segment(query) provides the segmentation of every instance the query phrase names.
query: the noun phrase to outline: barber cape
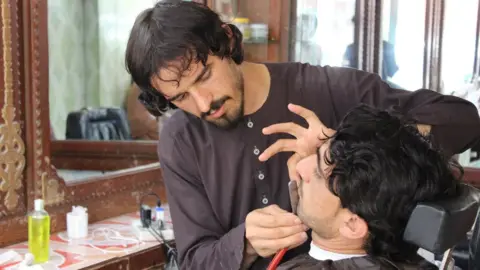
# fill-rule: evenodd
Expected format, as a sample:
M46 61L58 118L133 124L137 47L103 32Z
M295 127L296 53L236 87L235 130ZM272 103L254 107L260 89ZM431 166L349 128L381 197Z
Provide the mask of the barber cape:
M427 270L434 269L438 269L435 265L430 263L421 257L419 255L419 261L418 265L408 265L376 260L367 255L347 255L330 252L319 248L311 244L311 248L309 254L300 255L280 265L276 270L344 270L365 269L376 270L393 269L412 270L423 269Z

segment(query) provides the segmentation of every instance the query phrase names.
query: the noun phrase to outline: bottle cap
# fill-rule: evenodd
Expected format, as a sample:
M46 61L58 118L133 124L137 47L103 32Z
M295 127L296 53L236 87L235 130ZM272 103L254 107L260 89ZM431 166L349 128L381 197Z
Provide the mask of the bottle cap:
M249 22L249 18L243 17L238 17L234 18L233 22L236 23L248 24Z
M44 200L42 199L38 199L34 200L34 209L35 211L39 211L44 210Z

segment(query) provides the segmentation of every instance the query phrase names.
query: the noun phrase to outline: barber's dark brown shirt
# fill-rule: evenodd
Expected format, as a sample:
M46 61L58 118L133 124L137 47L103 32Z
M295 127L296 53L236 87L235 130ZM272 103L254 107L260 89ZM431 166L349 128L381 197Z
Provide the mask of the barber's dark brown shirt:
M465 100L451 96L444 96L428 90L419 90L414 92L392 89L376 75L353 69L311 66L297 63L267 64L271 79L271 87L267 100L261 109L245 118L237 127L231 130L223 130L181 111L176 113L166 122L160 137L159 154L174 226L174 230L181 268L190 270L239 269L243 256L245 230L244 221L250 211L273 204L290 211L288 192L288 173L286 163L291 153L280 153L264 163L258 162L258 155L267 147L286 135L278 134L268 136L262 135L262 128L277 123L293 121L305 126L305 122L299 117L288 111L287 103L298 104L314 111L325 125L334 129L349 110L362 102L383 109L394 109L416 122L431 125L434 138L449 153L458 153L468 148L480 135L480 124L476 108ZM250 269L265 269L270 259L259 258ZM301 247L287 253L286 259L308 250L308 242Z

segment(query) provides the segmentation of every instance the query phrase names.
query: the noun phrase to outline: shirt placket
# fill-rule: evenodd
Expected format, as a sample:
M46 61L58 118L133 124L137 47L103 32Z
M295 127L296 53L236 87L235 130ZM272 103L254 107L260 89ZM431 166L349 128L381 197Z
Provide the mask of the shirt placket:
M269 205L271 200L271 195L265 163L258 160L259 155L265 150L265 144L262 138L263 134L261 133L261 129L257 122L256 124L252 118L248 118L246 124L253 136L252 137L251 146L253 158L252 171L252 176L254 180L257 189L257 193L259 196L257 199L261 206L264 207Z

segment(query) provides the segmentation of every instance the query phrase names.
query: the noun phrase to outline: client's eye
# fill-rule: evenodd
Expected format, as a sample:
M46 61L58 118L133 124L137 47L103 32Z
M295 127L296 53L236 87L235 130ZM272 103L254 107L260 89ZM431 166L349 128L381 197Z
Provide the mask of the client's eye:
M168 99L169 102L180 102L187 98L188 96L188 92L183 92L185 93L181 93L177 95L172 98Z
M186 93L183 93L177 97L178 98L174 101L178 101L178 102L183 100L186 99L187 95L188 97L188 93L184 92Z

